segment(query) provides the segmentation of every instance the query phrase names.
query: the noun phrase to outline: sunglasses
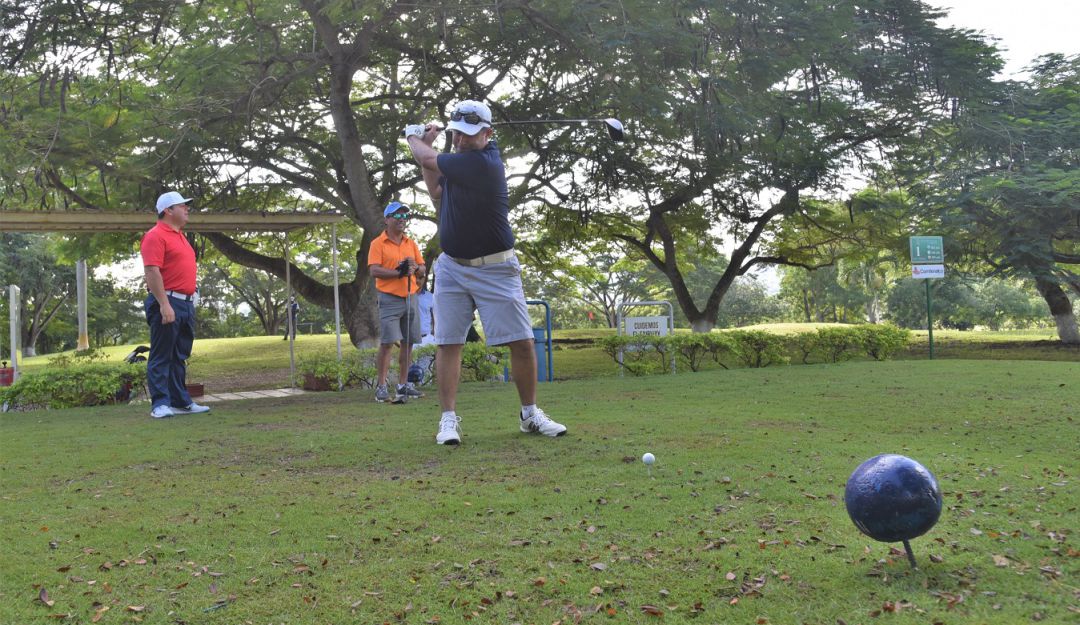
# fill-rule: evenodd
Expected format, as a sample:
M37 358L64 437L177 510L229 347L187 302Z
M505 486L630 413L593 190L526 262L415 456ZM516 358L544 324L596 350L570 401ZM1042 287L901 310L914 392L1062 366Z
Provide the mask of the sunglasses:
M399 213L394 213L389 216L396 219L403 220L407 219L410 217L409 213L403 212Z
M450 115L451 121L465 121L466 123L474 125L482 123L487 124L491 123L487 120L483 119L479 114L472 112L467 112L453 111Z

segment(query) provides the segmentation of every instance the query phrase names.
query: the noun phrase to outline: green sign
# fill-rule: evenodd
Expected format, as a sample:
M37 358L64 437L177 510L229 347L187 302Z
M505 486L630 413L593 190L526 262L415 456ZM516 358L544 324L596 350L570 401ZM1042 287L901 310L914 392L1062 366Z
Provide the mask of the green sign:
M909 239L911 260L912 264L940 264L944 262L942 237L938 236L911 236Z

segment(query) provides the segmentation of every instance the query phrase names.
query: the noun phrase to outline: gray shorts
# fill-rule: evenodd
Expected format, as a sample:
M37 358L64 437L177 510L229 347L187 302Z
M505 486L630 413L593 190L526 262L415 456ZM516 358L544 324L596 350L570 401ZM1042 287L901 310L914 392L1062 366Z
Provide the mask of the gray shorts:
M472 267L464 266L441 254L434 264L436 279L434 292L435 342L440 345L465 343L469 327L472 323L474 310L478 311L488 345L502 345L524 339L533 340L533 333L520 275L520 265L515 255L502 263Z
M380 343L385 345L399 342L406 335L406 299L379 291L378 300L380 323ZM421 338L417 295L409 298L410 305L409 326L410 344L419 342Z

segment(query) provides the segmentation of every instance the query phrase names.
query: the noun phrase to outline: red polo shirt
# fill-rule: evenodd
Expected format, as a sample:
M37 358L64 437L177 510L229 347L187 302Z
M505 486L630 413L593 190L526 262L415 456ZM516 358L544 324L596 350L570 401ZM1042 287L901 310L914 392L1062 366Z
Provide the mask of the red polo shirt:
M368 265L380 265L388 269L396 269L399 263L407 257L411 257L419 265L424 265L423 258L418 247L414 241L404 235L400 244L394 243L384 231L372 242L368 256ZM407 279L403 277L391 279L376 278L376 289L389 294L404 298L408 295ZM419 292L415 276L411 279L412 293Z
M196 288L197 268L195 253L184 234L174 229L162 221L158 221L155 227L145 234L141 243L141 255L144 266L158 266L163 279L164 289L190 295L194 293Z

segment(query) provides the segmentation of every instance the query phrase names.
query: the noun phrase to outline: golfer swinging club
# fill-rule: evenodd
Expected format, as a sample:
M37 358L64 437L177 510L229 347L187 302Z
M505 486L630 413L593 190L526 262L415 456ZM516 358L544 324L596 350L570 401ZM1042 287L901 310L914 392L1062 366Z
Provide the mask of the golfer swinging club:
M554 437L565 434L568 428L550 419L536 404L537 370L532 329L520 276L520 266L514 251L514 237L508 219L508 191L504 165L493 137L490 108L479 101L461 101L450 114L454 154L439 154L432 146L441 131L437 124L407 126L404 134L434 203L438 208L440 244L443 251L433 266L437 278L434 291L435 342L438 346L436 364L439 398L442 411L436 443L454 445L460 444L459 416L455 412L463 348L474 311L478 310L488 345L508 346L511 353L511 366L520 401L519 430Z

